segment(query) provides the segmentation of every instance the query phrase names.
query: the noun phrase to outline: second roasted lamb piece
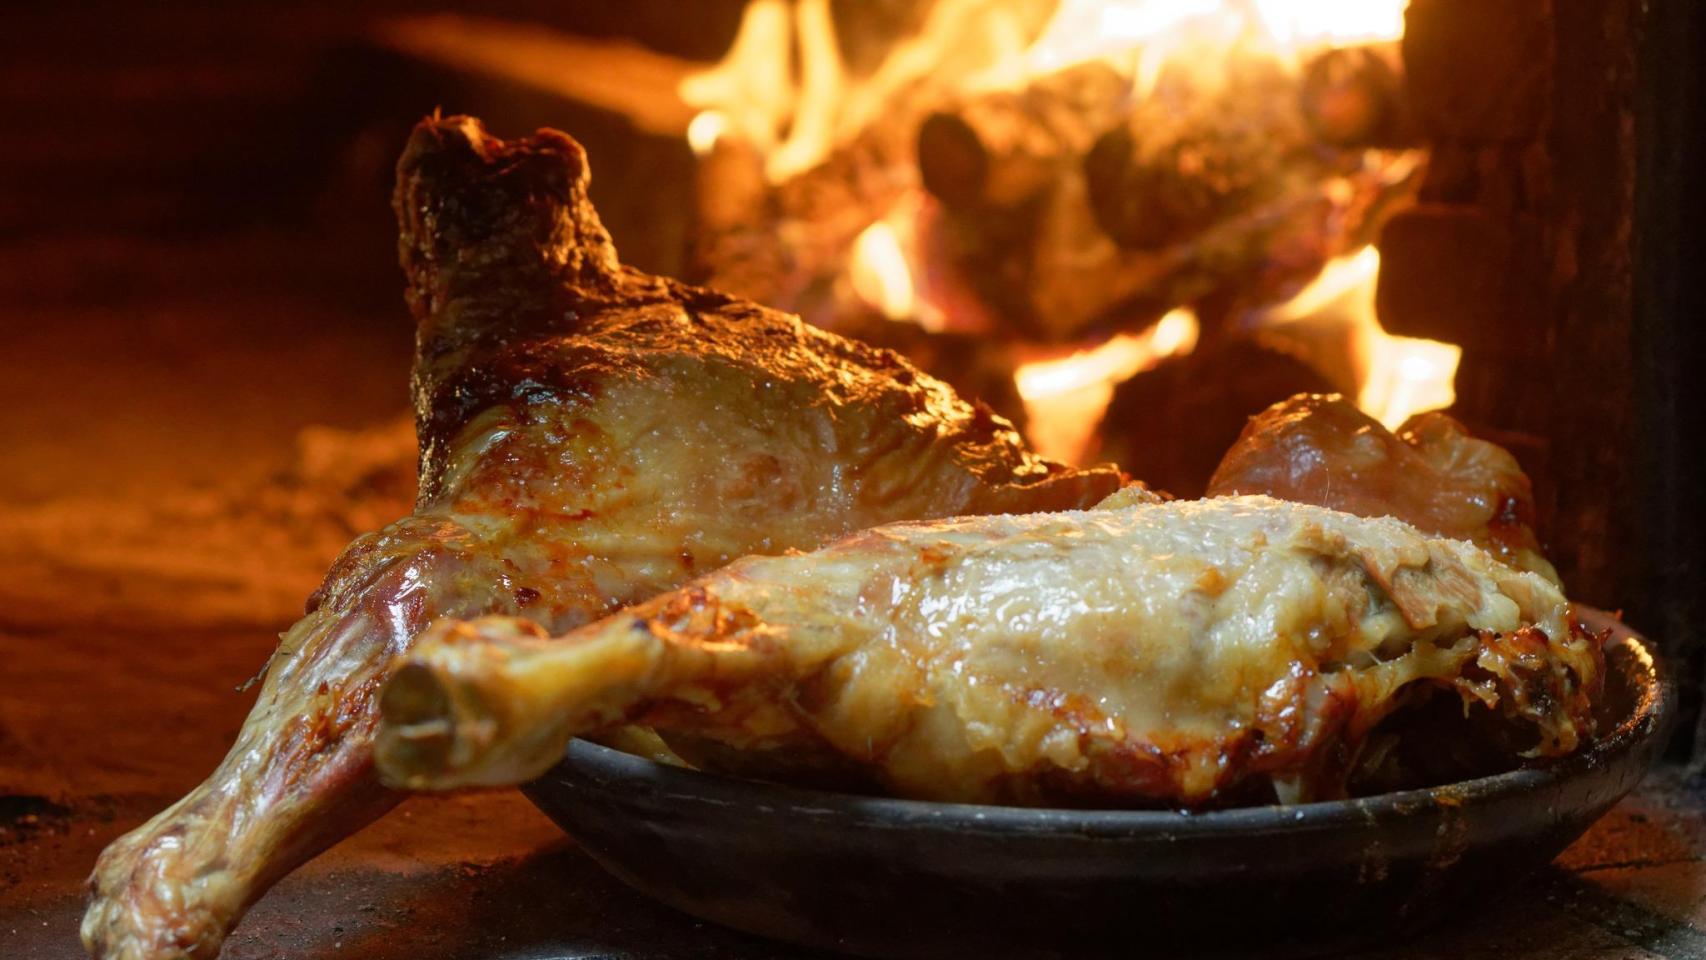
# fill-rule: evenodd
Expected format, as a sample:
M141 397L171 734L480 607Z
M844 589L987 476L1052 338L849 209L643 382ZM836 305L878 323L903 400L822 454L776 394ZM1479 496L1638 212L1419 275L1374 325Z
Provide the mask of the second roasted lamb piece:
M1469 543L1426 536L1407 524L1255 496L1161 503L1123 494L1096 510L901 523L853 534L811 554L748 558L670 593L553 640L535 625L505 617L435 625L385 691L377 760L388 781L417 789L516 783L538 776L558 760L568 739L633 719L718 741L758 759L775 750L790 758L812 743L867 770L885 790L922 799L1010 803L1192 806L1329 798L1345 794L1373 730L1394 712L1433 697L1508 729L1516 755L1563 755L1592 732L1591 706L1602 679L1601 639L1581 629L1559 589L1541 576L1511 569ZM787 780L792 769L747 769Z

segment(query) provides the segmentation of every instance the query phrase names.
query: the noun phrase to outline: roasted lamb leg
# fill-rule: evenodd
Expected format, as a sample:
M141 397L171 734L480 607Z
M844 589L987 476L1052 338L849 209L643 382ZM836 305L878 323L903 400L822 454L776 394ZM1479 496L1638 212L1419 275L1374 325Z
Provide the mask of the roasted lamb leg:
M1259 798L1308 799L1342 795L1370 731L1391 712L1431 690L1489 711L1523 753L1549 756L1571 751L1592 726L1589 708L1602 671L1598 641L1573 621L1565 597L1545 578L1509 568L1465 541L1427 537L1407 524L1257 496L1199 501L1112 503L1098 510L901 523L861 532L809 554L750 558L555 640L533 623L502 617L436 624L390 681L384 695L377 763L387 781L420 789L512 783L534 778L556 761L569 737L633 720L706 737L754 755L812 740L869 769L887 790L930 800L1198 806Z
M420 497L415 515L352 544L273 657L256 706L222 766L192 793L106 850L94 870L82 939L97 958L212 957L245 908L282 874L391 807L398 796L380 786L371 766L378 693L391 661L437 618L507 613L561 633L740 557L810 547L851 530L900 519L1080 507L1118 488L1117 470L1071 470L1032 456L1009 425L896 357L807 327L790 315L624 268L587 198L587 158L572 138L549 130L511 142L490 137L473 118L433 118L417 127L399 164L395 206L403 233L400 251L419 332L413 385L420 442Z

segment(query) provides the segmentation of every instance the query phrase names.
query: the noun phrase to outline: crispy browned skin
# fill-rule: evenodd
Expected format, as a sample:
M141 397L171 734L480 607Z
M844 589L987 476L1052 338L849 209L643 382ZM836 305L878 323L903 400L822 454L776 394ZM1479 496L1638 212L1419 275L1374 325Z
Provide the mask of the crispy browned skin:
M587 165L580 145L553 130L508 143L488 136L473 118L432 118L418 126L400 162L396 201L411 306L419 324L414 389L421 443L421 494L415 515L352 544L275 655L256 707L222 766L189 796L109 847L95 868L82 937L93 955L105 958L211 957L248 904L291 868L387 810L398 798L378 784L371 765L377 690L391 663L436 618L502 613L526 617L554 631L571 629L746 554L808 548L848 531L898 519L1084 507L1118 488L1117 470L1071 470L1030 455L1011 426L896 357L804 326L796 317L622 267L586 196Z
M1333 508L1362 516L1394 516L1428 533L1472 541L1515 568L1537 572L1558 583L1558 575L1542 554L1534 528L1535 507L1531 482L1513 456L1498 445L1471 436L1460 423L1440 412L1412 416L1395 434L1339 395L1300 394L1253 417L1211 477L1206 497L1257 494Z

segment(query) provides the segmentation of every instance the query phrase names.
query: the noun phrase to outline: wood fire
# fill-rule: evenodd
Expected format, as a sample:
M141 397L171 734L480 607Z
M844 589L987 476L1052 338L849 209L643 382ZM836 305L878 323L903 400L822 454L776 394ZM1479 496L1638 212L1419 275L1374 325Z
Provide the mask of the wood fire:
M857 316L986 338L1009 359L1020 408L1006 409L1044 451L1073 461L1095 456L1097 430L1117 384L1205 344L1248 336L1299 359L1388 424L1451 402L1456 347L1386 335L1372 309L1379 262L1371 244L1386 213L1410 195L1423 159L1406 128L1396 43L1403 33L1402 3L1313 0L1070 0L1057 4L944 0L871 66L851 67L825 1L754 0L724 61L682 82L682 98L702 110L688 130L694 151L719 170L709 185L717 215L700 265L709 280L796 309L814 323L881 340L886 327Z

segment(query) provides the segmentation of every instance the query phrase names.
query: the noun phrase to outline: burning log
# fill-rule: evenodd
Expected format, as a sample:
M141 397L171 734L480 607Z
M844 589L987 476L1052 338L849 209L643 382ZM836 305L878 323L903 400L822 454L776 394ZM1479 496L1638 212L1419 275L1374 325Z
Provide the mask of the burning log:
M1083 164L1099 226L1124 247L1158 249L1189 240L1214 224L1323 181L1353 166L1361 150L1402 146L1409 137L1395 48L1386 45L1331 49L1317 56L1295 77L1270 61L1252 59L1236 63L1218 89L1203 91L1184 81L1161 86L1095 142Z
M1387 208L1413 193L1415 165L1394 154L1347 172L1322 168L1312 178L1303 164L1282 172L1287 182L1267 184L1249 206L1225 211L1160 248L1125 247L1098 229L1086 175L1070 170L1047 193L1025 233L1011 248L990 252L980 266L965 269L993 301L1004 305L1004 318L1036 339L1057 343L1081 338L1090 331L1128 328L1179 304L1204 305L1205 336L1215 337L1222 319L1236 317L1289 296L1332 259L1371 242Z
M986 196L991 164L990 152L976 128L960 114L938 111L926 117L920 128L918 142L920 176L925 188L950 207L969 208L981 205Z
M1187 80L1165 82L1095 143L1083 162L1091 206L1100 227L1122 247L1156 249L1187 241L1212 224L1307 184L1318 183L1327 172L1314 150L1314 141L1296 106L1298 84L1274 62L1248 59L1229 67L1225 81L1209 91Z
M1014 318L1030 336L1048 342L1060 343L1078 339L1099 325L1117 329L1138 326L1173 304L1191 302L1195 295L1173 287L1168 278L1173 266L1163 258L1119 247L1097 228L1082 172L1070 169L1049 191L1023 241L1023 272L991 274L992 281L1019 281L1019 286L1008 293L1006 302L1022 304L1029 308Z
M1212 185L1208 180L1184 173L1187 166L1195 167L1199 150L1194 144L1174 144L1166 157L1144 159L1141 141L1129 125L1121 125L1100 137L1084 161L1092 211L1100 228L1122 246L1155 249L1182 241L1214 221L1229 199L1223 186ZM1191 163L1185 163L1187 151L1194 156Z
M988 92L928 115L920 125L917 142L918 169L924 186L951 210L968 212L992 209L1010 210L1038 197L1068 165L1079 161L1097 133L1123 114L1130 81L1103 63L1091 63L1044 77L1023 89Z
M1298 96L1301 112L1313 135L1323 144L1342 149L1403 146L1413 139L1408 132L1409 121L1403 106L1403 79L1395 48L1388 46L1332 49L1314 58L1304 69Z
M1154 78L1094 58L1063 69L1013 69L1011 88L991 89L988 72L950 71L957 83L907 70L905 85L878 84L884 109L873 110L868 90L842 96L838 109L867 121L835 136L810 166L765 164L769 196L731 204L726 198L751 192L707 176L698 192L708 206L735 208L733 223L697 250L698 276L756 299L792 308L814 323L846 331L845 315L869 307L894 320L912 320L933 329L984 330L1044 344L1068 344L1140 325L1179 304L1223 303L1212 315L1225 317L1285 295L1332 258L1367 241L1363 227L1385 195L1402 191L1404 160L1395 153L1334 147L1323 135L1346 141L1386 131L1386 109L1396 99L1367 93L1396 78L1374 54L1321 59L1308 86L1287 59L1261 51L1237 50L1207 70L1183 56L1167 54ZM750 180L751 163L729 176ZM717 211L704 211L705 220L729 220ZM1306 113L1328 132L1317 134ZM950 56L954 43L933 52Z
M833 279L845 272L855 240L876 215L891 208L912 185L903 160L908 149L906 135L896 126L878 124L834 148L822 162L775 184L764 176L762 153L734 131L725 131L701 152L701 169L696 186L696 223L712 232L694 242L689 278L760 302L784 306L821 325L834 317L836 304L825 303Z

